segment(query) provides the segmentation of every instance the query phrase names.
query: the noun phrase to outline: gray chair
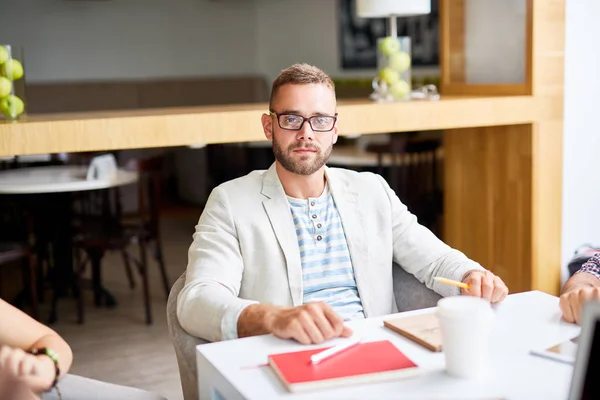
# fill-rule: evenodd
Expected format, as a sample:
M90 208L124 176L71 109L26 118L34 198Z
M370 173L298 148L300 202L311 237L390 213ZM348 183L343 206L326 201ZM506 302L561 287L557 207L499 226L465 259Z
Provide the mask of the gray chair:
M139 400L168 400L160 395L135 388L118 385L87 378L75 375L68 374L60 380L58 386L62 400L111 400L116 399ZM44 394L42 400L59 400L57 390L52 391Z
M185 271L174 284L171 289L167 305L167 318L170 336L174 346L179 369L184 400L198 400L197 370L195 349L197 345L207 343L206 341L189 335L179 324L176 312L177 298L185 282ZM421 283L416 278L394 264L393 271L394 291L399 312L407 311L435 306L441 297Z

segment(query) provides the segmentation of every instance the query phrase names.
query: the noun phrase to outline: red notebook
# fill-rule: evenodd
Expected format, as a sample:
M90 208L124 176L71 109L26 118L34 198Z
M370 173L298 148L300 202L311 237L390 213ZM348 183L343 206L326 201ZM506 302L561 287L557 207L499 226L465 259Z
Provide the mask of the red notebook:
M269 364L289 391L293 392L327 388L345 384L371 383L392 380L415 375L418 371L418 366L401 352L394 344L387 340L372 342L363 342L315 365L311 363L310 356L324 350L329 347L293 352L269 355Z

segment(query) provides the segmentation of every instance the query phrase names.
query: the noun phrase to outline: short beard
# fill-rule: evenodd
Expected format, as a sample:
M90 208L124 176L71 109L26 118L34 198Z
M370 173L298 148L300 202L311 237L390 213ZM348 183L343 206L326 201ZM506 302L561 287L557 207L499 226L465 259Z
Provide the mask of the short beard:
M331 153L333 144L330 144L322 153L319 148L315 146L305 146L297 144L291 145L285 150L280 146L276 139L275 135L273 135L273 150L275 158L282 166L282 167L288 171L298 175L308 176L313 174L323 167L328 160ZM295 162L290 155L290 153L299 148L309 148L317 150L314 161L310 164L298 162Z

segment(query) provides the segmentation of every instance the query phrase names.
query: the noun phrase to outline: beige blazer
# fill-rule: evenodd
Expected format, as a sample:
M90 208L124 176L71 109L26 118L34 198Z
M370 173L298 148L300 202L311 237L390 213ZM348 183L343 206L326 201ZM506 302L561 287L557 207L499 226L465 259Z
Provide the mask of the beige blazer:
M273 164L267 171L255 171L243 177L224 183L213 189L197 225L189 251L185 286L178 297L177 314L182 327L190 334L211 341L217 341L223 338L221 327L225 313L255 302L270 303L285 306L303 305L302 267L294 224L286 196ZM347 240L359 294L367 317L389 314L397 310L392 285L392 261L396 263L442 296L459 295L459 289L432 280L437 276L460 280L468 270L483 268L457 250L451 249L426 228L419 224L415 216L409 212L383 178L376 174L326 167L326 175L332 195L337 206Z

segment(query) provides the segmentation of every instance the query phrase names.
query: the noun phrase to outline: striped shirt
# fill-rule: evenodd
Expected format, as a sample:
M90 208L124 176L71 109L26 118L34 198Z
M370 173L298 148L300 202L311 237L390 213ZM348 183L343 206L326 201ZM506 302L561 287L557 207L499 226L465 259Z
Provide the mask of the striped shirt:
M365 318L355 279L354 272L344 231L341 222L339 214L332 196L327 187L321 196L317 198L299 199L288 197L298 240L302 266L303 304L320 301L327 303L346 320L360 318Z

